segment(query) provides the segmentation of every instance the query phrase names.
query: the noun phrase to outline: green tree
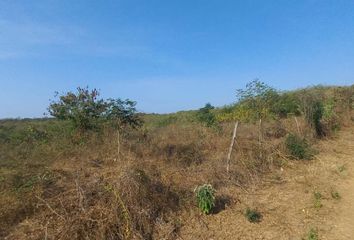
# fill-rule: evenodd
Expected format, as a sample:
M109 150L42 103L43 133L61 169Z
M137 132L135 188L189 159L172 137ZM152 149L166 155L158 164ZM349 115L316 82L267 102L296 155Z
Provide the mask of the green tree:
M207 103L204 107L199 109L197 113L197 117L200 122L204 124L208 127L211 127L216 126L217 121L215 115L212 111L215 107L213 106L209 103Z
M88 87L84 88L78 87L76 92L67 92L66 94L60 95L57 91L55 97L59 98L55 101L51 101L48 110L50 115L60 120L70 120L76 129L83 130L97 129L101 123L109 121L116 122L122 125L128 124L134 127L141 125L141 121L137 114L135 107L136 103L130 100L112 99L105 100L99 98L100 93L97 89L89 90Z
M266 118L272 114L272 108L279 97L278 93L275 89L256 79L251 82L247 84L245 89L238 89L236 92L238 102L238 106L243 109L248 111L244 115L251 119L246 120L254 120Z

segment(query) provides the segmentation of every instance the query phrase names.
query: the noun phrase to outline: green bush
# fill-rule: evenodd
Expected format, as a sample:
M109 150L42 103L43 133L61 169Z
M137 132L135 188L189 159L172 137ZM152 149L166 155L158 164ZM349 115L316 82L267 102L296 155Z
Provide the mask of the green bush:
M274 105L278 100L279 96L277 90L260 81L256 79L247 84L245 89L240 89L236 90L236 96L238 101L237 106L243 114L239 114L239 120L248 121L255 121L260 119L264 119L270 117L274 115L272 109Z
M324 135L323 127L321 123L321 120L323 116L324 112L324 108L322 102L318 101L316 101L313 105L313 113L312 117L313 125L315 129L316 133L317 136L320 137Z
M204 107L199 109L197 113L197 117L198 121L208 127L213 127L217 126L217 120L214 113L211 111L215 108L209 103L207 103Z
M286 147L289 152L294 158L299 159L308 159L312 157L312 155L310 147L306 140L298 136L293 134L289 134L286 139L285 142Z
M247 208L245 214L245 215L249 222L254 223L260 222L260 221L262 217L261 213L254 209Z
M339 130L340 128L340 120L335 110L335 103L333 99L328 99L330 100L326 101L323 107L323 117L322 121L323 129L323 135L329 135Z
M300 115L300 113L298 101L294 94L289 93L285 92L280 94L279 95L278 99L274 103L272 107L272 112L277 116L282 118L286 117L291 114L294 115Z
M99 99L100 92L96 89L90 90L87 88L82 88L78 87L76 93L70 92L60 96L58 92L55 97L59 97L58 101L52 101L48 109L50 115L60 120L68 120L72 122L74 127L80 130L86 130L97 129L101 123L108 121L119 123L119 125L130 125L134 127L141 125L141 120L135 108L136 102L130 100L112 99Z
M215 190L210 184L203 184L205 185L198 186L195 190L198 206L201 211L205 214L209 214L215 205L215 197L214 195L216 191Z

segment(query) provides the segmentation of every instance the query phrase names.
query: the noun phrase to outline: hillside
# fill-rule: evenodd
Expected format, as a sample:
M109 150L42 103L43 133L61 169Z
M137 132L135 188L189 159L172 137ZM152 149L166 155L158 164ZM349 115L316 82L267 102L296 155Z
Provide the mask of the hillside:
M354 127L349 127L342 130L334 139L323 141L316 146L320 152L314 161L305 164L297 162L276 170L263 179L261 184L246 191L238 192L236 187L223 187L219 191L231 197L234 203L216 215L206 216L189 216L187 225L181 229L181 239L240 239L244 240L265 239L336 239L340 240L349 239L353 236L354 212L352 201L354 200L354 165L353 161L354 151L353 145L354 139ZM262 220L259 224L249 223L244 216L244 209L248 206L254 206L262 212ZM309 234L312 228L317 234L318 238L310 238ZM316 201L315 192L321 195L320 199ZM316 202L320 201L320 205Z
M7 120L0 120L0 238L9 239L302 239L310 240L323 239L350 239L354 218L351 203L354 199L352 190L354 149L351 145L354 140L354 87L317 87L282 93L257 82L241 91L236 103L222 108L215 108L209 104L198 110L181 112L167 115L134 113L133 103L127 102L130 107L121 109L126 102L109 102L109 112L101 111L94 120L81 115L77 118ZM196 198L196 187L208 184L217 191L209 214L202 214ZM227 157L236 121L239 122L229 164L229 172ZM112 113L122 114L112 119Z

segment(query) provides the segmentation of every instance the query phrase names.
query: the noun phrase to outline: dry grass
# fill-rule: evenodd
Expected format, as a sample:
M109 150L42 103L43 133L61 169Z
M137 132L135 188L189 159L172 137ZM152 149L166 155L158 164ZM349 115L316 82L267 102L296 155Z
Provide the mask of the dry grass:
M217 190L217 208L209 218L224 220L223 210L231 207L233 214L243 214L245 207L261 207L275 199L279 203L292 201L290 193L281 194L276 198L277 187L284 182L292 182L292 189L300 190L303 186L296 183L301 182L309 185L307 190L310 192L316 183L316 175L321 174L321 169L308 163L290 161L284 148L284 138L288 132L301 134L313 140L303 118L298 118L298 126L293 118L265 122L262 131L262 141L259 143L258 126L254 124L241 124L232 157L230 174L226 174L226 154L233 128L232 123L224 123L220 130L210 129L195 123L184 124L172 123L165 126L138 130L129 129L121 133L118 141L116 132L108 128L99 134L93 133L86 136L59 136L46 143L33 142L30 148L19 150L18 146L7 145L12 150L0 149L5 156L18 162L1 165L0 227L0 236L9 239L177 239L189 233L196 237L196 231L205 231L204 217L199 217L193 193L195 186L206 183L212 184ZM263 220L269 226L279 221L280 213L272 217L272 208L268 207ZM243 220L236 220L246 229L239 232L252 231ZM279 228L290 227L298 222L290 220ZM293 199L305 204L306 199ZM284 167L289 171L285 174L281 171ZM280 229L286 233L291 233L289 229ZM303 213L292 212L297 217ZM281 205L280 209L286 210L286 206ZM263 196L256 201L257 194ZM332 190L319 189L324 192Z

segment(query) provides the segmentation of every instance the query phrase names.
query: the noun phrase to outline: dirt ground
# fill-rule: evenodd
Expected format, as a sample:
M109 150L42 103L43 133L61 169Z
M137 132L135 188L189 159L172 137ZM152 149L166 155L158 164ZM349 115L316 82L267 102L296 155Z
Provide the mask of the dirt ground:
M334 207L331 216L331 221L327 222L333 226L326 236L323 237L323 239L354 239L354 204L353 206L354 198L354 129L348 129L342 133L340 139L338 139L338 142L333 142L333 145L328 144L328 148L332 150L334 156L326 155L328 156L323 156L324 161L330 162L334 157L336 162L343 164L340 169L343 173L343 178L338 181L334 183L337 190L341 195L340 203ZM337 149L333 146L337 146Z
M181 226L178 239L241 239L245 240L286 239L316 239L347 240L354 239L354 179L354 127L342 129L334 138L318 142L316 149L320 152L313 160L306 163L291 161L267 177L262 185L257 187L241 190L238 186L218 189L218 197L222 196L221 201L223 205L213 214L206 216L188 212L184 213L181 219ZM249 223L243 214L247 207L256 208L262 215L261 223ZM317 233L317 238L309 238L310 231Z

